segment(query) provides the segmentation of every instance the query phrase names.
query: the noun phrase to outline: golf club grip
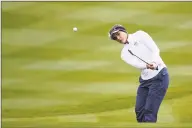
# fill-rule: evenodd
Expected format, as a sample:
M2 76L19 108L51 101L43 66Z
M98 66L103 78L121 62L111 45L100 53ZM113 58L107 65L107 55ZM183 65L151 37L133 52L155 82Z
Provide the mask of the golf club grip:
M128 49L128 50L130 53L130 54L134 55L131 50Z

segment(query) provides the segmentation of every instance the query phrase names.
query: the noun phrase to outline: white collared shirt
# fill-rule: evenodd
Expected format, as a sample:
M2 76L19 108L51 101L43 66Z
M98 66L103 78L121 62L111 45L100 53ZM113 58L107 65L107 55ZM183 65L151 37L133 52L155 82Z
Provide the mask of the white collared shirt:
M140 30L136 32L128 35L128 44L125 44L121 52L121 57L126 63L135 67L141 70L141 78L145 80L152 78L158 74L161 70L162 68L166 67L165 63L163 61L160 56L159 51L160 53L159 49L153 40L146 32ZM130 50L131 50L133 54L137 55L139 57L147 62L156 66L158 66L158 70L155 70L147 69L146 65L147 64L142 61L127 51Z

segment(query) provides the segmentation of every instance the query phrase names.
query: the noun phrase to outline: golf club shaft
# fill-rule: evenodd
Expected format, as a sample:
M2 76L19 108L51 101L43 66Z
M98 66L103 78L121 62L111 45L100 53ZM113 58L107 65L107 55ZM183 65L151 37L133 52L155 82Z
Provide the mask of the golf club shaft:
M131 54L139 59L145 63L149 65L150 65L150 64L139 57L137 55L133 54L131 50L128 50L130 54ZM158 67L155 69L158 70Z

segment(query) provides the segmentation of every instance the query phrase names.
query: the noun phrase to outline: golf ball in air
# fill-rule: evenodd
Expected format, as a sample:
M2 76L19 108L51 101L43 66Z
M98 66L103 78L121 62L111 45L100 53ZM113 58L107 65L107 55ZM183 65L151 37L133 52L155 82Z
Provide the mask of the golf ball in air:
M73 31L75 31L76 33L77 29L76 26L75 28L74 26Z

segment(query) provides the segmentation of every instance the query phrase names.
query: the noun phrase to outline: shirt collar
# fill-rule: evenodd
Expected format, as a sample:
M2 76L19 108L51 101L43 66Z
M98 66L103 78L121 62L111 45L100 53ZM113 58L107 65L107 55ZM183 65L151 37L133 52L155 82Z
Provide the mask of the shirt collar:
M134 35L130 34L128 36L127 42L128 40L129 44L133 42L133 36Z

